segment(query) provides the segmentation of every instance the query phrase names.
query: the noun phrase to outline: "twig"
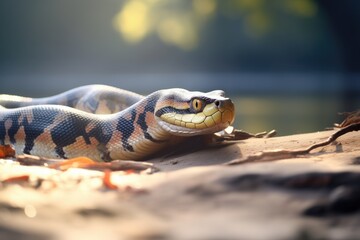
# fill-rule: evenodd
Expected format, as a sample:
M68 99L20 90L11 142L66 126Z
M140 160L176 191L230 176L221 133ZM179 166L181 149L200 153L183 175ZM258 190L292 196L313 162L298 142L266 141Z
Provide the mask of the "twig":
M17 155L15 159L18 162L22 165L37 166L41 166L48 165L52 164L59 163L66 161L66 159L53 159L36 156L32 155L24 154L22 155Z
M277 160L296 157L299 155L303 155L308 154L314 149L328 145L336 140L336 139L345 134L354 131L360 131L360 123L354 123L347 126L337 131L333 134L326 140L322 142L316 143L312 145L305 149L295 150L273 150L260 152L256 154L250 155L243 159L238 159L225 163L225 165L236 165L254 162L261 162Z
M92 162L87 162L81 161L81 157L77 159L53 159L24 154L25 155L17 155L16 159L21 165L38 166L46 166L48 167L62 170L66 170L71 167L77 167L87 169L102 171L106 170L117 171L129 171L131 170L135 172L139 172L149 170L149 173L154 173L160 170L154 166L150 163L134 161L126 160L115 160L111 162L97 162L87 159Z

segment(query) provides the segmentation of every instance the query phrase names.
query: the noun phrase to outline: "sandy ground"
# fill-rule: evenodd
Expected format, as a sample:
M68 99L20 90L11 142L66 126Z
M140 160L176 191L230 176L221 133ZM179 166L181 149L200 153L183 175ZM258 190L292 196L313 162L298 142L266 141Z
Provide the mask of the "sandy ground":
M262 151L282 148L291 149L306 147L315 142L325 140L333 131L320 132L265 139L251 139L221 147L209 148L189 153L178 154L149 160L162 171L152 174L125 174L121 172L113 172L110 179L119 189L111 190L103 186L103 172L73 168L63 172L43 167L23 166L10 160L0 160L0 180L31 173L30 181L0 185L0 239L198 239L356 239L360 239L360 167L360 143L359 132L349 133L339 138L336 143L313 151L309 155L275 161L225 167L224 163Z

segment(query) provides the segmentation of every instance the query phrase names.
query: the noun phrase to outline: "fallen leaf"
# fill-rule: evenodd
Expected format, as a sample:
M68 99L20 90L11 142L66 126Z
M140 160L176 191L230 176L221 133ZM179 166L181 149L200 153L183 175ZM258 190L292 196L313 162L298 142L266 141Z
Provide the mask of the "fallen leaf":
M15 157L15 152L14 148L10 145L0 145L0 158L13 157Z
M10 177L2 181L4 183L19 183L28 182L30 177L28 176L30 175L22 175L20 176Z
M57 169L60 170L65 171L69 169L70 168L86 168L90 165L92 165L96 163L96 162L89 158L85 157L76 157L78 158L74 158L66 160L65 160L59 163L54 163L49 165L49 168Z
M104 170L103 183L105 187L111 190L116 190L119 188L111 182L111 173L113 173L109 170Z

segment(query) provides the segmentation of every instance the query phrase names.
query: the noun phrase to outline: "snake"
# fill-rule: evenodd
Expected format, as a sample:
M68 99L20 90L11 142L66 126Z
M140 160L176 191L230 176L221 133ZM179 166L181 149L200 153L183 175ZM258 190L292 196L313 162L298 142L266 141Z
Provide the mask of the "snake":
M162 89L145 96L129 91L106 85L85 85L53 96L40 98L33 98L4 94L0 95L0 145L12 145L17 153L21 153L56 159L66 159L78 157L87 157L96 161L129 160L145 160L157 153L165 150L172 145L181 147L182 142L194 136L209 135L222 131L234 122L235 110L233 102L225 96L224 90L217 90L209 92L190 91L180 88Z

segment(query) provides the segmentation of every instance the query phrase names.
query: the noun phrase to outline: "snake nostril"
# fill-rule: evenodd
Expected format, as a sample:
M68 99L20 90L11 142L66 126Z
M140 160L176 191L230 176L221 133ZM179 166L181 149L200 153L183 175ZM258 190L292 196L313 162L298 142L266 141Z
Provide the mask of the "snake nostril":
M221 106L220 105L220 102L221 101L217 100L214 102L217 107Z

